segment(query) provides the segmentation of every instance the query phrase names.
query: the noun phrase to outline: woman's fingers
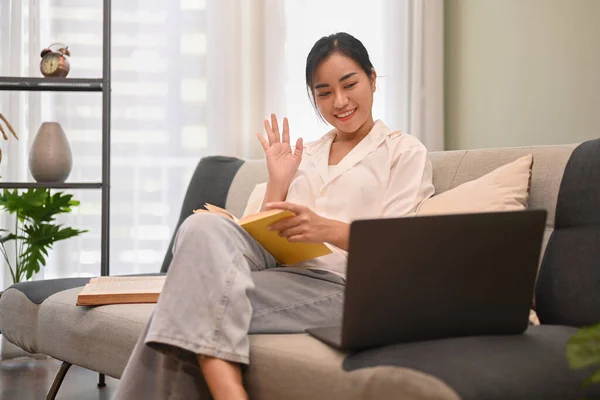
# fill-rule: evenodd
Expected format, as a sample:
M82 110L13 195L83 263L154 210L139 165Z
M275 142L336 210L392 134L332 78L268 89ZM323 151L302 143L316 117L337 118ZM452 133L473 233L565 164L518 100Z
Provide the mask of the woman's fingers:
M303 139L301 138L299 138L296 143L295 151L294 152L294 156L296 156L300 158L300 160L302 159L303 147Z
M275 114L271 114L271 122L272 130L275 142L274 140L270 142L271 144L275 143L279 143L281 141L279 129L276 115Z
M294 227L287 229L283 230L280 232L280 236L290 239L289 238L296 236L296 237L301 235L305 232L305 228L302 226L294 226Z
M265 152L268 150L269 146L269 144L265 138L259 133L256 134Z
M289 127L289 123L287 117L284 117L283 123L282 142L285 143L290 143Z
M297 218L299 217L291 217L277 222L269 226L269 229L272 230L279 231L283 231L290 228L298 226L302 221Z
M266 118L264 121L264 125L265 129L268 139L268 143L269 145L275 143L275 136L271 127L268 120Z
M306 238L301 234L300 235L296 235L287 237L288 242L308 242Z
M290 144L289 123L288 118L284 118L283 123L283 130L280 134L280 132L276 115L272 112L270 124L268 119L264 119L264 124L265 130L267 134L269 147L270 146L277 143L285 143Z

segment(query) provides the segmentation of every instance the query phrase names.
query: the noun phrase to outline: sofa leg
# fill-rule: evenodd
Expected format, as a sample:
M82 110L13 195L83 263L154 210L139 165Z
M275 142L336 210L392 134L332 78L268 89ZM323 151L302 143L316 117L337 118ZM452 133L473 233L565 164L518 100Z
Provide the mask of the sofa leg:
M100 373L99 372L99 376L98 387L104 387L106 386L105 379L105 375Z
M59 370L56 375L52 385L47 395L47 400L54 400L61 385L65 377L65 376L72 364L67 362L63 362Z

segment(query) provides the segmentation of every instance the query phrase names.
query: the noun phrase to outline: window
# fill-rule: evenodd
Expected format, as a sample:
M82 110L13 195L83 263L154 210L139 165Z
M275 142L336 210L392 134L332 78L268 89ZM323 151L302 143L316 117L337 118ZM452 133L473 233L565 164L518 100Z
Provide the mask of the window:
M223 152L218 142L213 143L206 131L206 2L201 0L182 0L170 2L159 0L112 2L112 71L110 249L110 274L154 272L160 267L178 218L182 200L192 172L201 156ZM50 0L40 2L39 9L24 8L22 14L22 42L13 31L0 28L0 34L3 39L12 33L11 43L22 43L24 51L20 60L13 60L11 65L3 63L0 75L15 75L14 68L18 65L19 76L38 76L39 51L56 41L68 45L72 55L70 78L98 78L102 76L102 0ZM19 116L23 122L21 131L28 131L29 141L21 140L22 150L18 158L20 180L30 179L27 167L27 150L41 122L50 120L60 122L70 142L73 155L73 169L68 181L101 181L101 167L102 96L98 93L10 93L20 104ZM76 238L57 244L44 271L46 278L95 275L100 273L100 226L101 196L98 190L77 190L72 192L81 205L61 222L90 231ZM4 20L10 7L0 7L0 18ZM29 26L29 21L35 21L38 14L39 26Z
M289 117L293 138L303 135L305 142L317 139L330 128L318 118L307 96L304 81L306 56L317 38L339 31L349 32L365 43L378 74L378 90L375 95L374 116L394 128L408 130L409 68L409 0L337 1L295 0L263 0L264 10L252 8L242 0L215 1L197 0L137 0L112 3L112 60L110 274L156 272L160 266L179 216L182 200L192 172L202 156L218 154L244 156L251 152L255 139L252 134L261 128L262 114L272 112ZM24 8L15 7L13 2L0 2L0 40L10 45L0 48L0 76L39 76L39 51L53 42L63 42L72 52L70 77L96 78L102 76L102 0L46 0L38 2L23 2ZM101 177L101 131L102 103L100 94L15 92L0 92L0 109L10 115L22 138L18 146L11 146L10 171L3 162L2 175L13 180L30 180L27 165L28 149L42 121L54 120L60 122L71 144L74 163L69 181L99 181ZM72 191L82 205L61 222L90 232L56 245L43 276L47 278L97 275L100 271L100 226L101 194L94 190ZM266 15L277 9L276 21ZM39 4L30 10L28 4Z
M384 0L375 0L368 2L357 0L349 0L342 2L315 0L304 0L300 1L286 1L284 14L286 28L285 53L285 113L290 121L290 129L294 137L302 136L306 142L317 139L332 128L320 120L312 107L306 91L305 78L305 70L306 58L312 46L320 37L341 31L347 32L360 40L364 45L378 74L377 91L375 95L373 115L375 119L381 119L391 127L406 129L407 111L402 109L402 104L407 105L406 98L400 105L398 99L407 96L407 89L402 93L393 93L398 87L398 81L402 83L406 81L406 65L398 65L397 54L401 55L401 63L407 64L407 37L399 35L402 24L407 29L407 20L408 0L392 2ZM392 22L389 16L392 9L397 11Z

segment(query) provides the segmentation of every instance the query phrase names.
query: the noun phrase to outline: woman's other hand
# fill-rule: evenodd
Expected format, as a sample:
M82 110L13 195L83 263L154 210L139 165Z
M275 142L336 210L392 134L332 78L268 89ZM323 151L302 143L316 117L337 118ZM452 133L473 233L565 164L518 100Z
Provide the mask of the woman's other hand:
M319 243L325 242L330 243L344 250L348 249L349 229L349 224L320 216L307 207L287 202L275 202L266 204L266 209L277 209L288 210L294 213L295 216L277 222L270 226L271 230L279 231L280 235L286 238L291 242L296 242Z
M265 153L269 177L269 182L280 187L285 187L287 190L299 167L302 158L303 142L302 138L299 138L296 143L294 153L290 145L289 124L286 117L283 121L283 133L280 135L276 114L271 114L271 124L266 118L264 122L265 129L267 136L267 140L261 134L257 134Z

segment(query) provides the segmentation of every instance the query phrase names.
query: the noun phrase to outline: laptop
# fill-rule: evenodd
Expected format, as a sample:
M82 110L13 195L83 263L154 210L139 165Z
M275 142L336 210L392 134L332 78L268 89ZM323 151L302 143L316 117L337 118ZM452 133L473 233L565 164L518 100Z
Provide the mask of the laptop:
M398 343L464 336L518 334L527 328L540 256L547 212L543 210L520 211L362 220L355 221L351 224L348 262L342 325L307 328L309 334L337 349L344 350L357 350Z

